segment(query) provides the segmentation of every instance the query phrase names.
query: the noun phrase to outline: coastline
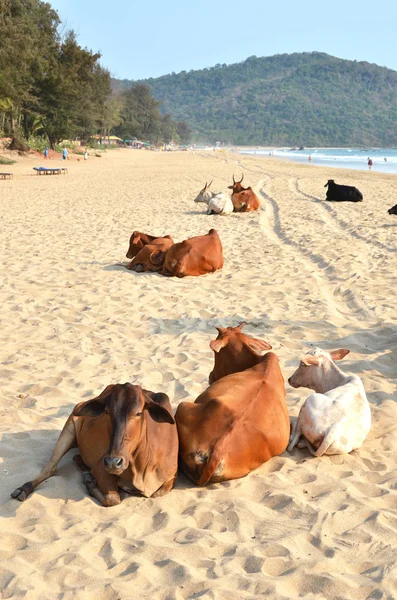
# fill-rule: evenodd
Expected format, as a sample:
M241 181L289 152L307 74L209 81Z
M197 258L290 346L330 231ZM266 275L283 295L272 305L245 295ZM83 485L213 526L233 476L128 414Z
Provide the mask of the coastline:
M246 147L248 148L238 147L235 151L244 155L250 155L259 156L264 155L277 157L277 158L303 164L308 163L312 166L318 166L342 169L350 169L362 171L369 170L367 162L369 156L373 162L371 170L387 174L393 174L397 173L397 148L370 148L366 149L354 148L306 148L301 150L289 148L261 147Z

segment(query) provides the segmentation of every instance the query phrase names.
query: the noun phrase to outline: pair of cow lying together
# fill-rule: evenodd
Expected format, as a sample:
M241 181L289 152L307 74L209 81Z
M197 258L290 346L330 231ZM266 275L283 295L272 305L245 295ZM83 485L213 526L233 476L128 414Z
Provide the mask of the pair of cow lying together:
M293 388L306 387L316 391L304 401L291 432L283 377L276 354L268 351L263 357L260 352L272 348L267 342L244 335L242 322L238 327L218 328L219 335L209 344L215 355L214 368L209 377L210 386L193 402L180 402L174 418L167 394L151 392L131 383L110 385L96 398L76 404L64 427L50 460L38 476L15 490L10 496L21 501L25 500L41 482L55 474L58 462L69 449L78 447L80 454L74 458L82 470L89 493L104 506L120 504L120 490L149 497L160 496L172 490L178 471L178 444L180 464L187 476L199 486L243 477L271 458L281 454L286 448L307 447L314 456L347 453L360 447L369 432L371 421L370 409L361 379L356 375L345 375L334 362L343 358L350 351L342 349L328 353L318 348L303 356L297 369L288 381Z
M208 234L194 237L179 243L174 243L171 236L158 237L136 231L131 235L128 251L126 255L132 261L125 268L139 272L157 272L163 275L180 277L189 276L197 276L213 272L223 267L223 248L218 234L215 229L211 229Z
M242 186L243 174L241 180L236 182L233 174L233 184L227 188L232 190L231 196L226 192L213 192L209 190L212 183L206 184L194 200L194 202L207 204L207 214L222 214L226 215L235 212L249 212L260 209L260 201L251 187L246 188Z

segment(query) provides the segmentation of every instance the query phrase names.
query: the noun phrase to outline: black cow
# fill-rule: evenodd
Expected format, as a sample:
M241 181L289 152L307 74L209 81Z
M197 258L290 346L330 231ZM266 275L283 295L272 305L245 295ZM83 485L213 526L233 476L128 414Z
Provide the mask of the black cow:
M388 210L388 214L393 215L397 215L397 204L395 205L391 208Z
M330 201L338 201L361 202L363 199L363 195L356 187L336 184L333 180L328 180L327 184L323 187L328 187L326 195L326 199Z

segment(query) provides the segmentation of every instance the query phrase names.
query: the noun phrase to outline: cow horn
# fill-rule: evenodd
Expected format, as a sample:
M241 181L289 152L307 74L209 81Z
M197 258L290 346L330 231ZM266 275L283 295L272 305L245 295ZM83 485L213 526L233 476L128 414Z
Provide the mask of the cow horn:
M211 185L213 181L212 179L211 181L208 185L207 187L208 189Z
M244 174L242 174L242 176L239 182L241 184L243 180L244 176Z
M239 329L241 331L244 326L248 324L244 321L240 323L236 326L236 329Z
M233 184L237 183L235 182L234 173L233 175Z

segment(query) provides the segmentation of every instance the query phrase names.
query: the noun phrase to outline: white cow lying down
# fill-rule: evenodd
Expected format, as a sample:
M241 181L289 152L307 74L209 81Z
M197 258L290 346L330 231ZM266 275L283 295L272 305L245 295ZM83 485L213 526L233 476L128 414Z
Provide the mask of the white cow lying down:
M340 360L349 353L349 350L341 349L328 353L319 348L315 348L302 358L299 366L288 381L293 388L306 387L312 389L316 392L308 397L302 406L297 419L292 429L288 451L292 451L302 435L306 438L300 443L298 447L307 446L312 455L317 456L348 453L360 447L365 439L371 427L371 415L370 408L361 379L356 375L345 375L333 361Z
M233 212L234 208L231 198L229 194L225 192L221 192L217 193L210 191L209 188L212 183L212 181L208 184L206 183L204 188L202 189L194 200L197 203L202 202L208 205L207 214L230 214Z

